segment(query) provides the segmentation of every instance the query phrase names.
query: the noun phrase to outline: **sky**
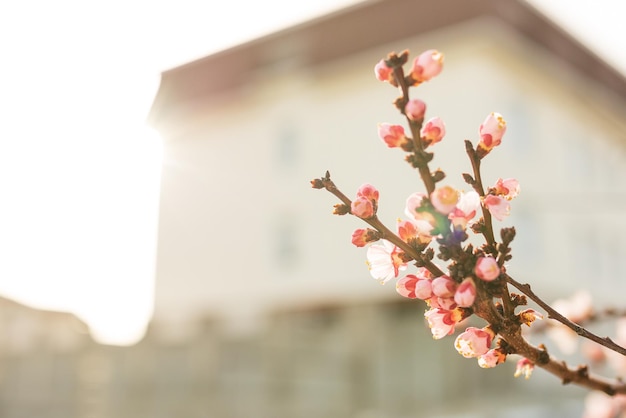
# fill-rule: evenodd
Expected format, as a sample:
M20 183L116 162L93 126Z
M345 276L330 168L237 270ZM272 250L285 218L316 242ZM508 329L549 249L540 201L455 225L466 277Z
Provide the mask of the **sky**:
M356 2L358 0L317 0L313 2L234 0L225 1L163 0L26 0L0 2L0 295L37 308L72 312L88 323L95 339L106 344L132 344L142 337L152 312L158 212L158 196L162 150L160 137L144 122L157 89L162 71ZM626 7L618 0L534 0L530 1L626 75L625 28L622 21Z

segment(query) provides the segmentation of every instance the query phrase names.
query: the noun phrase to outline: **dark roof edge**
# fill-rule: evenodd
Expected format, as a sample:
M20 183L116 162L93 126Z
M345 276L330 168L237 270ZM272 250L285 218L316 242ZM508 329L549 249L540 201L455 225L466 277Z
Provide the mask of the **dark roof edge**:
M244 84L255 70L295 54L299 56L298 65L308 66L321 64L366 49L382 45L480 17L496 17L530 40L619 96L626 102L626 77L621 73L524 0L474 0L470 2L460 0L369 0L331 13L236 46L169 70L162 73L160 85L147 120L154 125L179 105L235 89Z
M528 39L539 45L556 57L574 68L584 75L594 80L619 96L626 103L626 76L602 58L564 29L551 20L536 8L524 1L512 1L508 8L499 3L494 4L498 7L498 17Z

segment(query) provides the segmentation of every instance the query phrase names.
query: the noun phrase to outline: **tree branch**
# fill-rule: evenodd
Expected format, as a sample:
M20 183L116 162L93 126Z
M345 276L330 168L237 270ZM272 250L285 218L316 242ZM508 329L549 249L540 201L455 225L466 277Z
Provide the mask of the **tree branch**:
M613 342L609 337L600 337L581 326L571 321L559 313L535 294L531 289L530 284L522 284L516 281L508 275L505 275L507 282L522 292L548 313L548 317L557 321L568 327L581 337L586 338L622 355L626 356L626 349Z

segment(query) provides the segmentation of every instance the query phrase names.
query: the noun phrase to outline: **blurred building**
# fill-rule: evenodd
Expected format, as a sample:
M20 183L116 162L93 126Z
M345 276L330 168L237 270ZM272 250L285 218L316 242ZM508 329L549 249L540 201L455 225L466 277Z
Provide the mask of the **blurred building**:
M70 313L50 311L35 309L5 298L0 299L0 417L26 417L30 416L51 417L62 417L75 416L81 408L82 381L78 369L77 354L94 344L88 333L87 325Z
M428 104L427 117L440 116L447 124L447 136L436 148L435 165L447 172L447 183L464 188L460 172L471 171L463 150L463 139L477 140L477 128L489 112L499 111L509 122L504 143L483 162L485 182L492 183L499 177L518 177L523 193L514 203L509 222L519 228L509 272L548 299L585 286L604 303L623 302L626 235L624 176L626 172L626 79L522 0L388 0L368 1L165 72L149 118L166 141L161 194L155 313L147 338L133 347L108 347L65 335L64 327L82 326L62 313L59 319L0 301L1 326L0 417L222 418L281 417L566 417L579 416L585 390L560 385L554 377L537 370L529 382L512 379L513 363L486 371L455 353L452 337L434 342L423 320L424 303L402 300L392 285L380 286L367 272L364 250L350 245L351 232L362 224L353 218L331 216L334 196L310 188L309 181L329 170L338 186L349 196L365 181L381 189L379 216L391 226L403 213L406 196L422 189L418 175L402 161L402 152L386 149L376 135L378 122L403 123L391 104L398 92L373 78L373 66L390 51L440 49L447 57L443 74L413 91Z
M523 1L431 1L391 0L366 2L165 72L150 117L166 141L162 181L154 325L172 337L194 332L192 323L210 314L237 332L262 325L263 319L271 311L396 299L393 287L382 288L370 278L364 264L365 252L350 246L350 235L359 220L333 217L329 214L336 200L327 193L309 189L309 180L330 170L337 185L349 196L365 181L381 189L380 215L390 225L402 214L407 195L422 190L418 176L402 160L402 152L388 151L376 136L378 122L403 122L391 103L399 93L374 79L372 66L389 52L410 48L414 55L433 47L446 53L446 67L441 75L413 91L428 104L427 117L440 116L446 123L448 132L443 143L437 145L434 165L443 167L449 184L466 188L459 173L470 171L462 140L476 140L478 127L489 112L499 111L509 123L504 144L484 162L484 182L494 183L498 177L517 177L522 185L522 196L514 202L510 223L518 227L511 270L520 281L532 281L539 293L551 296L563 285L573 290L592 282L594 295L609 302L626 288L623 280L626 221L620 216L626 204L622 180L626 173L626 126L622 117L626 108L626 79Z
M519 229L509 270L519 281L528 282L548 300L585 287L602 303L621 303L624 290L626 222L621 215L626 205L622 180L626 174L626 78L523 1L391 0L366 2L164 72L150 118L166 141L162 181L153 336L159 341L185 345L203 334L202 321L212 321L219 343L234 347L217 353L216 385L207 391L222 401L219 416L327 416L331 417L490 416L480 405L491 392L509 409L492 416L578 416L584 391L560 387L553 377L538 373L533 386L511 381L512 365L493 371L479 370L474 362L458 358L450 339L433 343L423 325L421 301L406 306L391 286L382 287L370 277L364 263L366 251L350 246L350 233L362 224L355 219L330 215L335 197L310 188L309 181L329 169L336 184L349 196L365 181L381 189L379 217L391 225L402 215L408 194L423 190L417 174L402 161L402 152L387 150L377 137L377 122L404 122L392 105L398 91L374 79L373 66L390 51L438 49L447 55L444 73L412 92L428 104L427 117L441 116L447 125L447 137L437 146L433 168L442 166L449 184L464 188L461 173L472 170L464 154L463 139L477 140L477 128L489 112L500 111L509 123L504 143L483 163L485 183L494 183L498 177L517 177L522 185L522 194L513 204L513 215L505 224ZM543 404L528 403L522 396L539 389Z

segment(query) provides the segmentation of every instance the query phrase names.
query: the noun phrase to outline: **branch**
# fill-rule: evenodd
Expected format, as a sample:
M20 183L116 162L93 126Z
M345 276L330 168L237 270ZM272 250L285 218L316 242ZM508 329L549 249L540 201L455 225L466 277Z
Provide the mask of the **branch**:
M421 157L422 162L417 165L418 171L427 191L427 195L430 196L435 189L435 181L434 181L429 168L428 163L423 157L426 153L424 147L421 137L421 121L420 123L410 120L406 115L404 109L409 100L409 87L407 83L402 65L398 65L393 68L394 75L400 89L402 96L396 101L396 105L400 111L405 117L410 128L412 137L413 139L414 153L416 157Z
M436 277L444 275L443 271L422 253L417 251L394 233L381 222L376 215L369 218L360 218L374 228L381 234L381 238L389 241L401 249L406 254L428 270ZM343 193L339 190L330 178L330 174L327 170L324 177L319 180L321 186L334 195L344 204L348 207L351 207L352 201Z
M481 198L485 198L485 194L480 171L480 165L481 161L474 149L472 144L468 139L465 142L466 151L471 163L474 175L472 186ZM484 229L482 232L487 243L495 247L495 241L492 223L491 213L489 211L484 205L481 205L484 223Z
M626 356L626 349L615 343L608 337L600 337L581 326L571 321L559 313L535 294L531 289L530 284L522 284L516 281L508 275L505 275L507 282L522 292L548 313L548 317L557 321L568 327L582 337L586 338L622 355Z
M620 380L611 380L598 376L593 375L589 373L587 366L583 365L576 368L571 368L563 361L561 361L549 355L544 346L536 347L530 344L520 336L510 334L504 329L500 334L510 345L514 349L514 353L523 356L538 366L560 378L563 384L568 384L573 383L594 390L598 390L612 396L616 394L626 394L626 384Z

